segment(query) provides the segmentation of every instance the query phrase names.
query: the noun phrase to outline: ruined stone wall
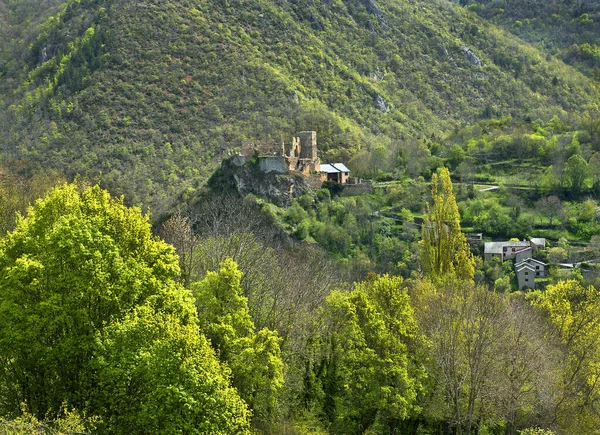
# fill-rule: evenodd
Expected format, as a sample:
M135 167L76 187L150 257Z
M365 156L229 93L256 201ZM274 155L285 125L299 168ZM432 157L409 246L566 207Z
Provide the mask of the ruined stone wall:
M247 141L243 141L241 147L241 154L251 156L256 152L260 155L272 154L279 155L281 151L281 145L272 140L249 140Z
M282 156L265 156L263 157L259 157L259 168L262 172L266 173L273 172L282 174L286 174L288 171L285 158Z
M249 160L250 162L250 157L246 155L239 155L239 154L232 157L231 161L234 165L239 166L245 165Z

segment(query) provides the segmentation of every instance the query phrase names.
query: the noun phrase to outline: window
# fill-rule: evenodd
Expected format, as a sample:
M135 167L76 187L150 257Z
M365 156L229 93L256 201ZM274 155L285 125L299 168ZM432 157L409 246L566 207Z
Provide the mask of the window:
M526 270L525 275L528 276L528 272Z
M536 270L539 270L539 266L536 266Z
M528 278L527 279L526 277L525 282L528 282Z
M540 276L540 272L536 272L536 276Z

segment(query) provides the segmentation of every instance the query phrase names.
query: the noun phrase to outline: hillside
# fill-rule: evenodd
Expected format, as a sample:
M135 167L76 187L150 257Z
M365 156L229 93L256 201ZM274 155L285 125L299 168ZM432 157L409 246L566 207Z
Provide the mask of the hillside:
M574 66L595 80L600 80L600 3L596 0L585 0L574 2L567 0L560 0L549 2L540 0L520 1L497 1L483 0L477 3L470 4L468 8L494 23L503 26L516 35L526 41L539 47L557 57Z
M244 138L276 138L306 129L317 130L324 159L348 159L359 151L379 154L394 166L392 150L400 150L416 138L427 138L429 145L445 131L486 117L510 114L515 119L549 119L555 115L566 116L598 101L598 92L586 77L480 18L472 12L448 2L390 0L386 1L358 0L339 2L246 0L234 1L145 1L80 0L56 5L62 12L47 18L42 26L23 26L25 34L10 35L12 49L28 47L20 57L3 53L1 69L3 76L0 116L0 149L6 162L29 173L50 167L64 170L70 178L77 174L99 180L114 192L126 194L127 202L150 205L158 215L180 194L203 183L226 152ZM34 41L29 45L15 42L14 38Z

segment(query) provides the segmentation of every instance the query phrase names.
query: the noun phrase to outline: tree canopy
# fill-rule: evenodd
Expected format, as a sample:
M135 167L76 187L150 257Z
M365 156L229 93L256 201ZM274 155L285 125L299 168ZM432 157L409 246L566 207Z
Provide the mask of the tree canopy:
M234 428L241 431L248 427L248 412L245 405L229 385L227 371L219 363L199 330L191 293L174 283L179 270L177 258L172 247L152 236L148 218L135 208L128 208L97 186L80 190L76 185L65 185L55 189L28 210L27 217L20 218L13 232L0 242L0 377L0 414L19 415L22 402L35 417L42 418L59 414L64 403L90 415L98 415L105 431L117 433L161 430L169 432L183 430L183 419L167 418L177 406L186 409L185 427L212 428L211 432L229 433ZM137 409L125 423L120 416L124 407ZM136 396L135 401L123 396L125 391ZM102 394L97 391L97 385L103 385Z

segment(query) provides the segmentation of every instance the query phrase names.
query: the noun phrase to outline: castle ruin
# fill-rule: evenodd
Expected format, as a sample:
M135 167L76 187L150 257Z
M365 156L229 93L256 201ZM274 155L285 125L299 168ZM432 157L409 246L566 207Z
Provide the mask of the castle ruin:
M285 173L289 171L299 172L307 176L313 173L320 171L320 161L317 155L317 136L315 131L302 131L296 136L292 138L291 143L285 143L282 138L281 144L277 144L273 141L244 141L242 144L242 150L234 158L234 163L240 166L246 163L256 152L258 155L260 169L264 172L272 172Z

